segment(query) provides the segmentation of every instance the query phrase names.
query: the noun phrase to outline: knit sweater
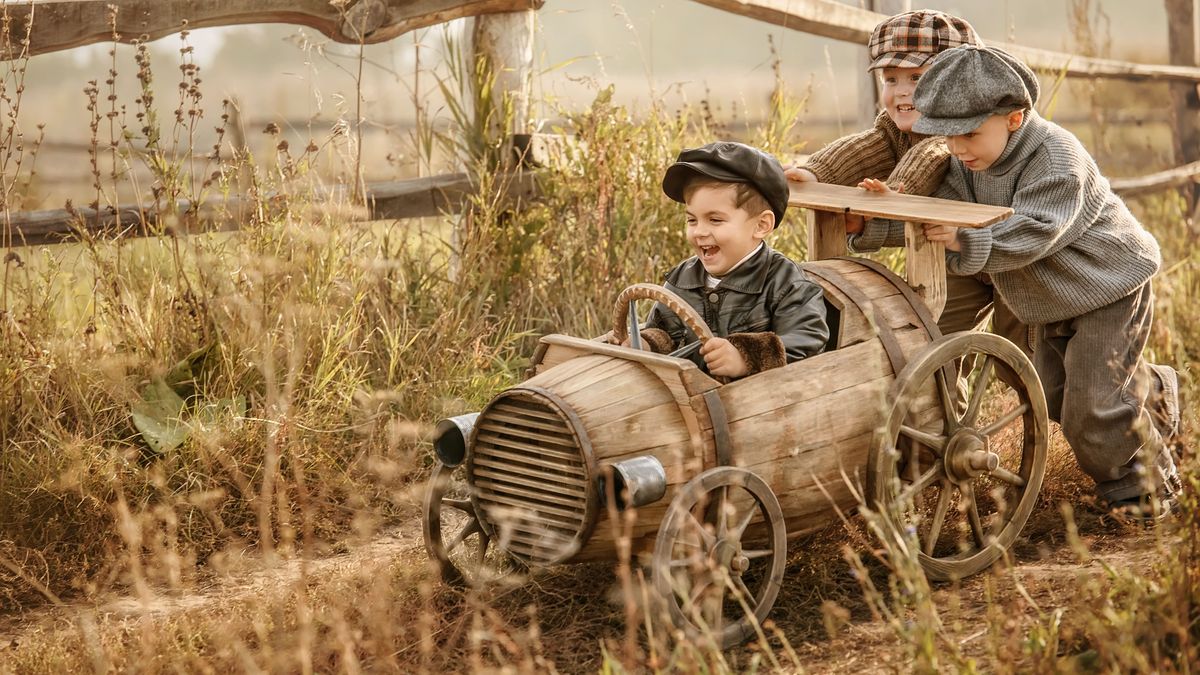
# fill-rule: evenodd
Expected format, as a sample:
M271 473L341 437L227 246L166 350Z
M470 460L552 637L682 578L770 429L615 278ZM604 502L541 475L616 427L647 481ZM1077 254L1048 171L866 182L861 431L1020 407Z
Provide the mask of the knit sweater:
M1014 215L989 227L959 230L960 252L947 251L947 271L961 276L987 272L1001 295L1022 323L1045 324L1078 316L1123 298L1150 280L1162 264L1157 240L1144 229L1100 173L1095 162L1073 134L1029 110L1021 127L1011 134L1003 153L992 166L978 172L970 171L960 160L952 159L945 181L933 196L1013 208ZM904 245L903 222L878 219L869 221L855 248L865 251L883 245Z
M942 136L922 137L901 131L884 111L878 114L873 128L835 140L813 154L802 168L812 171L821 183L854 186L867 177L885 180L894 189L902 185L904 193L926 196L932 194L941 183L947 169L950 155Z

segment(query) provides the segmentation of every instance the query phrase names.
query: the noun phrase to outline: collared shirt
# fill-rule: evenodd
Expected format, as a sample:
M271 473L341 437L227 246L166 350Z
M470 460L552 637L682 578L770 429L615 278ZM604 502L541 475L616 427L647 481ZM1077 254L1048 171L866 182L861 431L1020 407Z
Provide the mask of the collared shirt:
M708 289L715 289L721 282L721 280L737 269L761 250L766 243L760 241L759 245L728 270L724 276L716 277L706 272L705 284Z

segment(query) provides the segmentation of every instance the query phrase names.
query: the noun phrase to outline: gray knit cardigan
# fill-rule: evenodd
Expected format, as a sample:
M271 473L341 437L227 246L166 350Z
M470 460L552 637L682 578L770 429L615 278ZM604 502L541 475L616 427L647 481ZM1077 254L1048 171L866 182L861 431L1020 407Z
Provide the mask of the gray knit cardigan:
M947 269L952 274L969 275L985 271L1019 320L1029 324L1043 324L1075 317L1119 300L1149 281L1161 266L1161 254L1155 238L1143 228L1099 171L1097 165L1073 134L1027 110L1024 123L1009 139L1004 151L991 167L976 173L956 159L952 159L946 178L933 196L984 204L1013 207L1014 215L986 228L959 230L960 252L947 252ZM851 240L854 250L865 251L904 244L903 222L876 219L867 222L864 232Z

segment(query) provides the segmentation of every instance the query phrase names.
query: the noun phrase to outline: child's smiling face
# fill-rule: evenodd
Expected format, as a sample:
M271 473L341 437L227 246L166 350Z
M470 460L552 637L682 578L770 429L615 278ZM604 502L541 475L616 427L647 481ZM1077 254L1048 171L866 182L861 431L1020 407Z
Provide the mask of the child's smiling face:
M952 155L961 161L971 171L982 171L993 165L1004 152L1011 133L1020 127L1024 116L1023 111L1015 111L1006 115L992 115L973 131L962 135L946 136L946 144Z
M732 184L714 184L698 186L689 192L686 201L687 239L706 271L714 277L721 277L745 257L750 254L774 227L774 214L769 210L754 214L737 205L737 187Z
M884 67L880 75L882 84L881 99L887 114L901 131L909 132L920 115L913 105L913 96L918 80L930 66L926 65L918 68Z

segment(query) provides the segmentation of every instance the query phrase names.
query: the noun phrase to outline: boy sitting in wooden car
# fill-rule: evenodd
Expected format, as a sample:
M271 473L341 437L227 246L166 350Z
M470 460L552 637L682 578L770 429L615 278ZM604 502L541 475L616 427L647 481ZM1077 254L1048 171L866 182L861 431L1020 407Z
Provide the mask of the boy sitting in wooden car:
M782 167L774 157L742 143L719 142L683 151L664 175L662 187L668 197L686 205L686 236L695 254L667 273L665 286L697 310L716 336L687 357L714 376L739 378L821 353L829 337L822 288L809 280L796 263L768 246L764 240L782 221L790 193ZM666 307L656 303L641 334L644 344L657 353L666 353L697 340L697 336Z

